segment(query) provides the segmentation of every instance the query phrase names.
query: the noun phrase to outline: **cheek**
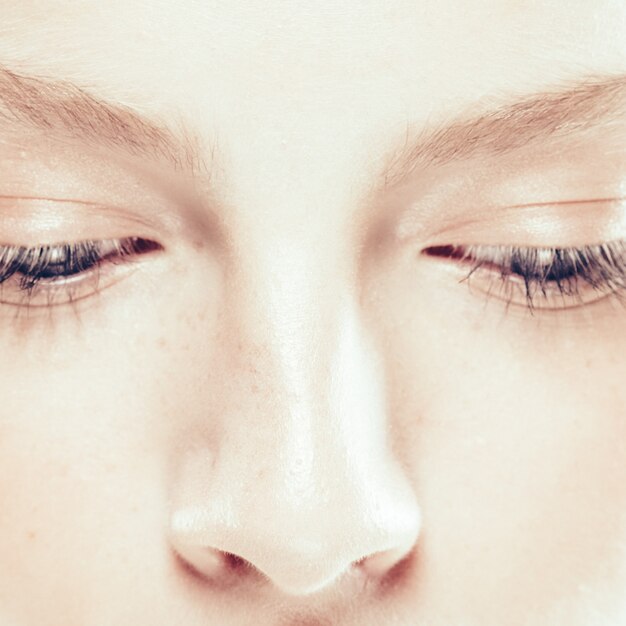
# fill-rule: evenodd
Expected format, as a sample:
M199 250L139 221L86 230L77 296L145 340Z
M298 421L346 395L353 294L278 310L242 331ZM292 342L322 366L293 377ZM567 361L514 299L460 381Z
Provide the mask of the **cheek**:
M504 400L486 405L480 397L465 396L465 402L449 402L439 410L452 411L469 419L465 424L425 418L415 449L415 473L419 482L419 498L424 511L423 584L420 592L434 597L453 587L463 600L478 609L502 610L501 619L517 609L522 616L530 600L539 611L547 611L556 601L567 598L575 604L584 600L580 589L601 589L606 583L616 585L621 556L618 550L626 538L623 512L626 508L626 486L621 478L626 462L623 446L623 428L614 407L603 406L601 397L595 407L556 403L551 394L539 394L531 401L523 402L514 389L496 385ZM475 402L484 407L481 419L471 417ZM481 577L468 575L479 567Z
M137 458L139 446L137 432L116 430L123 404L110 396L104 410L99 403L107 398L90 396L88 381L96 372L84 368L66 370L66 379L52 386L40 376L20 377L20 389L14 391L10 406L3 407L0 431L0 512L0 606L19 617L17 623L48 623L49 618L40 607L55 607L67 624L80 623L84 600L96 591L88 581L99 580L106 588L125 575L118 554L126 554L130 560L138 550L136 538L152 531L145 521L146 512L153 512L158 504L150 490L154 482L147 464L134 464L129 460ZM4 395L13 377L4 375L0 389ZM114 381L122 392L129 391L118 381ZM78 598L71 589L80 589L82 594ZM141 555L141 563L146 561L146 555ZM32 602L33 593L39 601Z
M465 612L494 615L495 623L510 623L514 616L527 615L529 606L544 616L563 601L577 607L609 589L615 602L626 583L623 547L626 540L626 483L623 479L626 462L626 392L623 383L626 373L626 333L618 319L605 334L592 325L568 324L549 327L529 318L514 319L477 299L475 306L455 291L436 288L417 291L404 288L391 290L376 313L381 344L386 346L390 415L400 456L412 475L424 517L414 594L437 615L442 608L461 621Z
M15 342L2 335L2 346L6 364L0 370L0 397L4 398L0 413L0 606L21 623L57 624L61 614L66 624L101 623L106 610L97 599L122 596L141 577L143 582L136 594L167 585L157 577L166 575L168 554L163 541L167 499L165 458L177 399L188 397L185 381L190 378L185 346L194 344L189 321L181 321L180 312L152 306L158 313L145 313L140 330L126 322L122 311L84 315L80 329L74 322L60 323L46 336L40 329ZM163 337L177 337L178 352L172 353ZM59 609L56 618L41 612L46 606ZM156 607L155 598L137 602L137 606ZM93 622L85 618L85 610L94 612ZM38 602L31 602L35 588Z

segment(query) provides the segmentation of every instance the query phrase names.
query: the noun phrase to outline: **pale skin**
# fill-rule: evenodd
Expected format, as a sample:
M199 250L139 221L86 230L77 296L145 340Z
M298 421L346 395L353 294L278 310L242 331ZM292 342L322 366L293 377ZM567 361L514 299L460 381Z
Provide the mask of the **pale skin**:
M468 265L453 255L427 253L448 246L568 248L626 240L626 3L616 1L402 0L330 2L25 1L0 1L0 89L6 100L0 118L0 245L25 247L137 237L155 244L116 264L102 263L98 282L77 283L70 304L60 290L26 303L10 280L0 293L0 624L11 626L207 625L620 626L626 624L626 314L621 295L586 289L579 296L540 297L531 315L519 281L505 284L491 268L464 282ZM128 123L124 128L79 102L97 102ZM518 102L534 103L531 116L514 116Z

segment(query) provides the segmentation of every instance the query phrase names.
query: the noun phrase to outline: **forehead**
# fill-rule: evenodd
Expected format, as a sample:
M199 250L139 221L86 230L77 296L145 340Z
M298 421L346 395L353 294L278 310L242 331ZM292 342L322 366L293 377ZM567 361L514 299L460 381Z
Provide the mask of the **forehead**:
M213 2L154 0L112 0L104 6L95 0L80 0L70 3L59 0L25 0L21 2L0 1L3 19L0 28L2 52L46 66L49 61L69 63L99 73L110 71L148 83L161 79L160 87L176 86L190 78L199 78L197 86L209 90L208 79L236 87L244 77L248 95L271 87L286 94L341 84L352 87L389 82L389 87L400 88L393 81L410 73L416 83L415 92L423 95L434 86L445 93L453 93L452 86L444 91L444 83L452 77L462 90L488 76L500 81L512 67L520 70L519 80L548 61L557 66L581 59L592 45L597 64L613 60L616 46L621 45L623 55L626 9L620 0L612 0L530 3L517 0L348 0L339 3L329 0L312 3L269 0ZM146 73L145 61L151 61L152 72ZM30 54L47 50L55 54Z
M0 61L17 70L75 82L97 96L123 104L151 117L176 122L202 139L205 151L218 144L229 159L228 167L239 179L240 188L274 190L274 203L285 201L292 191L287 181L296 179L303 194L310 185L318 195L322 181L374 174L387 150L402 137L407 125L436 124L483 103L496 102L597 72L623 72L626 67L626 4L618 0L530 3L517 0L353 0L310 3L282 0L210 2L158 0L98 2L94 0L1 2ZM277 182L276 171L285 175L282 183Z

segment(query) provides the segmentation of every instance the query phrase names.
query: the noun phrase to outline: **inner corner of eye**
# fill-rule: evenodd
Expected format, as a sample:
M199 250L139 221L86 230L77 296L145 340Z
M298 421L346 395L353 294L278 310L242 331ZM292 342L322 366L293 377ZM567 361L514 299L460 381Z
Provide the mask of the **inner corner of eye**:
M127 252L134 254L146 254L152 252L163 251L164 247L162 244L154 240L142 237L130 237L123 242L123 246L128 248Z
M461 246L448 244L446 245L439 245L426 247L421 252L422 255L433 257L446 258L459 259L465 257L465 249Z

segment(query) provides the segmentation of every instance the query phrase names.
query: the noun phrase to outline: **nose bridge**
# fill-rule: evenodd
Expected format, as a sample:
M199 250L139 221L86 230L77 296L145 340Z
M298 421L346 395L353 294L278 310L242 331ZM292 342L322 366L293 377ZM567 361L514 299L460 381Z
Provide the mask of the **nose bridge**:
M386 453L385 415L381 377L377 375L376 359L373 353L369 354L353 311L346 305L335 313L329 328L323 326L308 340L315 344L308 349L301 345L301 358L292 361L293 354L288 356L273 381L283 393L284 400L275 416L279 423L274 433L272 445L276 447L278 463L272 463L268 473L270 492L274 486L279 489L283 499L292 495L294 514L311 508L347 506L356 493L336 487L368 481L368 467Z
M264 403L269 409L247 417L254 424L244 435L251 443L250 432L259 433L257 450L267 450L267 455L253 455L245 463L250 488L280 515L282 531L303 537L299 531L306 523L315 525L320 541L326 533L341 533L361 523L355 517L368 515L373 526L386 526L380 521L390 509L386 505L390 487L390 473L397 471L387 445L388 426L385 403L384 374L359 312L356 295L347 271L343 271L337 261L329 260L327 267L321 266L318 254L314 263L302 245L286 254L290 261L273 267L258 265L255 297L262 300L249 308L265 312L260 328L267 353L257 352L259 362L254 369L267 371L260 379L272 401ZM264 282L261 276L274 277Z
M331 263L332 270L324 270L317 256L314 263L304 247L293 244L296 249L287 252L282 247L283 263L276 263L274 259L258 265L254 293L255 303L248 303L248 310L263 312L261 319L253 319L254 329L246 328L244 333L253 335L265 348L254 352L257 362L252 369L260 373L261 386L271 401L264 403L269 409L269 415L262 411L252 418L265 447L268 434L277 456L262 473L271 493L280 493L283 502L292 492L302 512L306 495L329 493L328 483L347 478L348 465L357 468L355 449L373 451L372 440L382 444L379 437L384 429L383 391L375 357L361 323L350 283L344 279L338 263Z
M238 365L241 369L254 372L272 397L290 405L289 413L300 416L299 423L307 423L312 406L329 399L320 394L320 388L327 388L331 374L330 364L337 350L339 337L345 333L346 323L356 323L353 293L354 286L349 276L349 269L342 267L341 259L332 258L313 241L303 241L284 237L252 256L254 267L246 268L234 299L232 319L239 320L236 333L245 347L240 352L242 360Z

